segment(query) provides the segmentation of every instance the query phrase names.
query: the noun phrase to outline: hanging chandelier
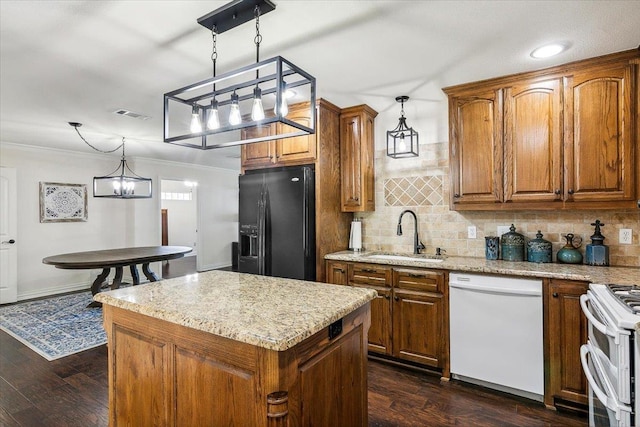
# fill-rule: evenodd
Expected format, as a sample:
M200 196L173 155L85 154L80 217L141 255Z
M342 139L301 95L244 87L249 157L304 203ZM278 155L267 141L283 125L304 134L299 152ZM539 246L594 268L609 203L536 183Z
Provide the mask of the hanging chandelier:
M399 122L396 128L390 131L387 131L387 156L394 158L398 158L415 157L419 155L418 133L412 128L407 126L404 114L404 103L410 98L407 96L399 96L395 98L397 102L401 102L401 117L399 118Z
M260 31L260 17L276 8L270 0L235 0L198 19L198 23L212 32L212 78L207 79L164 94L164 142L200 149L209 149L307 135L315 133L316 82L314 77L284 58L279 56L261 61L259 55L262 38ZM236 70L217 75L217 36L252 19L256 22L256 35L254 39L256 50L256 62ZM297 117L288 117L288 102L295 102L300 109L308 108L310 121L306 123ZM292 100L287 98L293 94Z
M119 165L114 171L107 175L93 178L93 197L100 197L126 199L152 198L152 179L148 178L144 178L134 173L127 164L125 156L125 137L122 138L122 142L119 146L112 150L102 150L97 148L88 142L80 133L78 128L82 126L82 123L72 122L68 122L76 131L82 140L93 149L102 153L112 153L122 148L122 157ZM124 175L128 173L131 175Z

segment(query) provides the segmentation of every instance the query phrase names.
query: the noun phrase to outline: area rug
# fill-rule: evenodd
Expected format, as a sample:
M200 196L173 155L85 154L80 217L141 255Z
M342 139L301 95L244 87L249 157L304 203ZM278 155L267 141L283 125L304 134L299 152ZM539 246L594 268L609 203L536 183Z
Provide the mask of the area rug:
M102 322L102 309L85 307L93 300L90 291L61 296L0 307L0 328L46 359L50 361L105 344L106 336Z

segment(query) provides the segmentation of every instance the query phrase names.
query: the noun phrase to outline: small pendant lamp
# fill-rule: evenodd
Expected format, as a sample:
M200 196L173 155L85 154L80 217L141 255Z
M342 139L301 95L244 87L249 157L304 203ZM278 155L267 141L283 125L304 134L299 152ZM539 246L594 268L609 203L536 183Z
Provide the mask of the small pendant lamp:
M419 156L419 146L418 133L412 128L407 126L404 114L404 102L408 101L409 97L407 96L399 96L395 98L397 102L401 103L401 115L399 119L399 122L396 128L387 132L387 156L394 158L398 158L415 157Z

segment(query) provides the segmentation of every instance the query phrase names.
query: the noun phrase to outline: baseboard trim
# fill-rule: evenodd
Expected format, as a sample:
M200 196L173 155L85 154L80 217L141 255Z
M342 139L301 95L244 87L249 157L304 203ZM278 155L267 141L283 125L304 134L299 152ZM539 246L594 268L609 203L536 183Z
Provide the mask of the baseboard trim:
M231 267L231 264L227 264L226 263L222 264L218 264L203 266L202 267L198 272L203 272L207 271L212 270L223 268Z
M38 290L24 293L19 293L16 300L20 301L56 295L71 292L85 290L89 290L92 284L88 282L82 282L78 283L49 288L39 289Z

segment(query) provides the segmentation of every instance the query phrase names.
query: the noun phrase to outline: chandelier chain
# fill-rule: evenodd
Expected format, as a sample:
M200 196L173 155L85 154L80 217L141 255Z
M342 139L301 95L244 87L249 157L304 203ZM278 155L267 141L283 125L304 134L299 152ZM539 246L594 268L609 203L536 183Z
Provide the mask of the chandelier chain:
M76 131L81 139L89 146L93 149L99 152L107 154L108 153L112 153L120 149L122 147L124 151L124 136L123 138L123 142L117 147L111 150L102 150L96 147L87 141L81 134L78 129L78 126L73 126Z

